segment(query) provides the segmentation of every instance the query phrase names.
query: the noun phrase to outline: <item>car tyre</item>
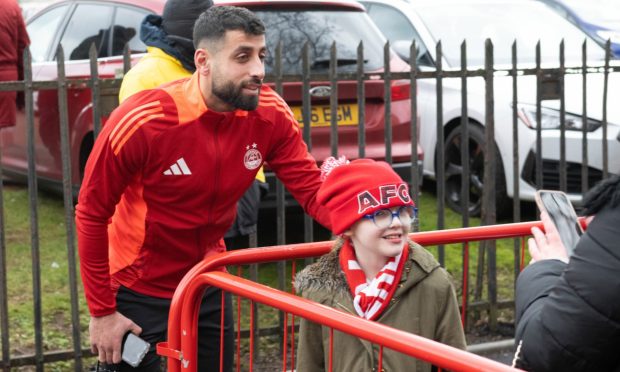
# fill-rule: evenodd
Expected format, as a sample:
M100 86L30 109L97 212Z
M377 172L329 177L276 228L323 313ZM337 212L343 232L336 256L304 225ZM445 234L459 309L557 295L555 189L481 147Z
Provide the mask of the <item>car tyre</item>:
M469 205L468 210L470 217L480 216L483 196L484 156L486 150L484 129L480 126L475 124L469 124L469 146L468 150L469 158ZM463 172L461 153L461 126L459 125L452 130L447 136L444 147L445 181L445 196L448 207L457 212L462 214L461 195L461 187ZM501 157L496 149L495 159L496 169L495 179L496 203L496 215L503 215L511 207L506 191L506 182Z

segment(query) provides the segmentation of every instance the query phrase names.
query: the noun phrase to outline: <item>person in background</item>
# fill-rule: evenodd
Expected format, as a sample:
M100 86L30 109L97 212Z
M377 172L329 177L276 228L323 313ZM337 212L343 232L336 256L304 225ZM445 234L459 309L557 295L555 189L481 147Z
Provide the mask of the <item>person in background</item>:
M264 23L246 8L218 6L201 13L194 27L196 72L190 77L137 93L126 99L111 115L96 141L87 163L76 209L76 223L82 280L91 317L89 328L91 348L101 362L109 364L119 363L122 336L131 330L153 346L140 366L141 370L159 371L160 358L155 354L155 344L167 338L167 322L171 299L180 281L189 270L205 258L225 251L223 236L235 217L237 202L254 179L261 165L266 161L308 214L327 227L331 227L328 212L316 202L316 195L321 184L320 171L303 140L299 126L285 101L264 83L266 46ZM231 297L212 287L206 291L200 310L198 337L199 360L184 359L184 363L196 363L199 371L219 370L221 356L225 372L232 369L233 346ZM224 311L224 355L220 355L220 320ZM123 363L122 370L131 368Z
M23 56L24 50L29 46L30 41L23 18L21 9L16 0L2 0L0 3L0 81L14 81L23 80L24 76L24 69ZM0 91L0 128L16 125L16 110L24 107L24 97L23 92L5 91Z
M532 229L533 237L528 242L532 262L518 276L516 291L516 332L515 341L516 349L513 366L530 371L620 371L620 354L617 349L620 344L620 243L620 176L615 175L598 184L585 197L583 215L593 216L584 235L578 241L573 253L569 258L558 231L546 212L540 213L546 233L537 228Z
M147 54L127 72L122 81L118 98L121 103L134 94L143 90L156 88L162 84L191 76L196 69L194 62L193 27L198 16L213 5L213 0L167 0L162 15L148 15L141 24L140 38L147 46ZM261 197L269 191L262 166L258 172L254 181L239 201L237 207L237 215L231 227L225 234L225 240L228 248L240 248L249 246L249 235L257 231L258 214Z
M409 228L414 216L414 204L409 194L408 186L387 163L366 159L358 159L349 163L343 159L328 158L322 165L325 180L318 193L317 201L329 210L334 235L339 235L331 252L297 274L294 284L297 292L307 299L374 321L462 349L466 346L455 293L447 273L423 247L408 239ZM378 346L344 333L334 331L333 346L333 371L378 371ZM297 372L317 372L327 370L330 350L330 329L302 318L300 326L297 365ZM431 371L432 365L384 348L382 367L388 371Z

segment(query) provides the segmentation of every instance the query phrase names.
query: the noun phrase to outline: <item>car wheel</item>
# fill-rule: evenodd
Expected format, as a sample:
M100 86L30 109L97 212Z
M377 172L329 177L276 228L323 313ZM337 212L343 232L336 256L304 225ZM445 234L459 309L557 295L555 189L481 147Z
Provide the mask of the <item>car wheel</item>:
M484 130L479 125L469 124L468 160L469 164L469 201L468 212L470 216L480 216L483 194L485 139ZM461 126L459 125L452 130L446 138L444 150L445 174L445 185L446 205L457 212L462 214L461 197L461 185L463 178L463 165L461 155ZM503 167L499 154L496 150L495 160L496 168L496 210L498 215L503 214L510 205L507 195Z

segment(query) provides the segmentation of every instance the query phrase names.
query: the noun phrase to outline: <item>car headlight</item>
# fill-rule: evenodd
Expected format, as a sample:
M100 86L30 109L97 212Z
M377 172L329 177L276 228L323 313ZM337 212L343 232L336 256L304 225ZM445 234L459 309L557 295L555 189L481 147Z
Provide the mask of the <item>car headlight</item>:
M560 111L553 109L541 107L541 130L549 130L551 129L560 130ZM536 116L536 105L520 104L518 107L518 115L521 121L527 126L532 129L536 129L537 125ZM583 127L583 121L581 116L568 113L565 113L565 126L566 130L581 131ZM597 129L602 125L600 121L588 118L586 124L587 131L591 132Z

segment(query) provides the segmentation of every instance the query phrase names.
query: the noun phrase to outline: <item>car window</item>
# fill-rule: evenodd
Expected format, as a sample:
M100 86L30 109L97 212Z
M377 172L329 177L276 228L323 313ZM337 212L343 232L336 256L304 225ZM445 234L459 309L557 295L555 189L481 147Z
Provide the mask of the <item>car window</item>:
M118 7L115 18L114 29L112 35L112 56L122 55L125 44L129 42L129 48L131 53L141 53L146 52L146 45L140 40L139 35L140 26L145 16L149 14L146 10L134 9L123 7Z
M364 46L364 67L366 71L377 70L383 66L383 46L385 42L368 17L365 12L349 11L279 11L256 10L256 14L262 19L266 27L267 48L269 52L265 62L267 74L273 72L276 46L282 41L283 74L300 74L302 70L302 55L304 44L309 40L311 71L324 73L329 70L330 50L333 42L336 41L338 64L338 72L354 72L357 68L357 49L361 40Z
M30 49L33 62L41 62L47 60L49 49L57 32L59 25L67 11L68 7L67 5L63 5L51 9L32 20L27 26L27 30L31 40Z
M418 50L418 56L425 56L427 52L426 47L422 41L418 33L407 17L398 10L393 7L380 4L373 4L368 8L368 13L370 17L384 35L393 43L397 41L407 41L409 45L414 39ZM434 65L428 58L418 58L418 64L427 65Z
M98 57L104 57L108 56L108 43L113 7L109 6L93 4L78 4L76 10L74 11L62 37L61 42L66 58L72 60L89 59L89 48L94 42L98 52Z

